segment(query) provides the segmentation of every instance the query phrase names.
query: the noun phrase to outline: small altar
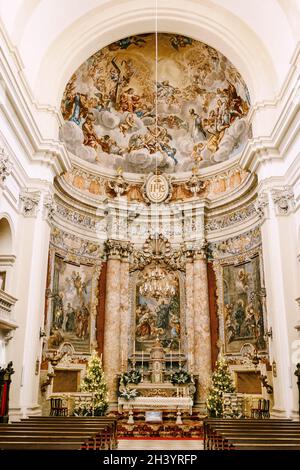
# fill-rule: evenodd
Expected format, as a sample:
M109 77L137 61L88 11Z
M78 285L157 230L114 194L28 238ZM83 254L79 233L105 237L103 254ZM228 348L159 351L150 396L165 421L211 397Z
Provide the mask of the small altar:
M123 410L127 410L129 415L127 423L132 425L134 422L133 413L134 409L142 411L176 411L177 416L176 420L176 424L182 424L181 413L185 411L190 413L191 416L192 412L193 400L189 397L167 397L158 396L154 397L138 397L133 400L127 400L120 398L118 402L118 410L121 414Z
M128 424L134 424L134 411L172 411L177 414L176 424L182 424L182 413L186 412L192 415L193 397L196 390L193 375L186 371L182 364L182 359L179 354L178 363L173 360L170 367L167 367L168 358L160 342L158 337L150 352L149 357L142 356L142 362L140 368L139 356L135 355L132 359L131 364L131 369L120 377L118 408L118 413L128 412ZM177 384L174 378L179 381Z

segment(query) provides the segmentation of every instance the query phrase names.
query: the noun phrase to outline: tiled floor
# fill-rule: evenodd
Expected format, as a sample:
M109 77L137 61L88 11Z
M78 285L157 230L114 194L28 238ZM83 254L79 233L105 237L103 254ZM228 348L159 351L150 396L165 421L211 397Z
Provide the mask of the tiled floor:
M201 440L147 440L143 440L137 439L138 440L129 439L131 440L123 439L119 440L118 449L121 450L172 450L203 450L203 441Z

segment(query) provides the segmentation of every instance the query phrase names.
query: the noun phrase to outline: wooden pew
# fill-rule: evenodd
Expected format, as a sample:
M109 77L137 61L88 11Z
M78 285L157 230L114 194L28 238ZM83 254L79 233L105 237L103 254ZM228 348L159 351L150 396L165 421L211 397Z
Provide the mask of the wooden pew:
M271 419L265 420L243 419L245 420L223 419L204 419L204 449L216 450L233 449L251 449L258 448L262 449L283 448L287 449L289 446L295 450L300 444L300 423L282 419L276 420Z
M106 423L110 423L113 427L113 431L116 438L117 430L117 418L104 416L102 417L74 417L76 416L69 417L65 417L57 416L59 417L49 416L45 417L41 416L32 416L34 417L25 418L21 419L21 422L39 422L39 423L43 422L47 423L54 422L56 423L61 422L67 423L71 422L75 422L76 424L81 423L96 423L100 422L101 423L105 422Z
M94 443L93 448L98 449L105 449L109 450L113 448L112 437L111 431L105 424L91 427L87 425L81 426L59 426L51 425L53 426L45 425L23 425L8 425L8 428L0 424L0 443L3 435L11 435L16 433L19 435L35 435L46 436L44 435L53 436L65 436L63 435L72 436L90 436Z
M35 417L31 419L26 419L10 424L0 424L0 448L53 449L51 448L68 449L111 449L117 447L116 422L116 418L109 418L101 417L91 418L63 417L61 420L59 416L49 420L48 417Z

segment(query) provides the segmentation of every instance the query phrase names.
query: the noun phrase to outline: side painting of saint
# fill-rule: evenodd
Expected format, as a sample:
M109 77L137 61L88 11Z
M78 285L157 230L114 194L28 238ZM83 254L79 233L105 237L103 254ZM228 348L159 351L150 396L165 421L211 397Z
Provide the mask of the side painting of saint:
M75 266L66 262L58 256L55 256L54 265L54 271L52 293L52 300L50 334L48 344L48 349L56 349L64 342L68 342L72 344L75 350L80 353L90 353L90 328L91 306L92 287L93 267L87 266Z
M153 345L158 336L163 347L173 351L178 350L180 338L180 296L177 282L177 288L175 293L169 298L155 298L141 295L138 285L136 289L135 330L135 347L137 351L148 351Z
M223 266L223 311L226 353L232 353L239 352L244 343L248 343L252 344L259 350L264 350L266 347L265 339L263 308L261 300L261 287L259 257L257 256L251 260L237 266L235 265Z

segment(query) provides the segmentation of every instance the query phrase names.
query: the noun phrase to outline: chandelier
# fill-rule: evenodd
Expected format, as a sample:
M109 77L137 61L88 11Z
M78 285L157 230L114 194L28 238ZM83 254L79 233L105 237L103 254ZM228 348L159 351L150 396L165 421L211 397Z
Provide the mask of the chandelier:
M145 297L157 299L161 298L169 298L176 294L176 290L174 282L160 266L156 265L155 267L143 274L143 282L139 289L140 294Z

